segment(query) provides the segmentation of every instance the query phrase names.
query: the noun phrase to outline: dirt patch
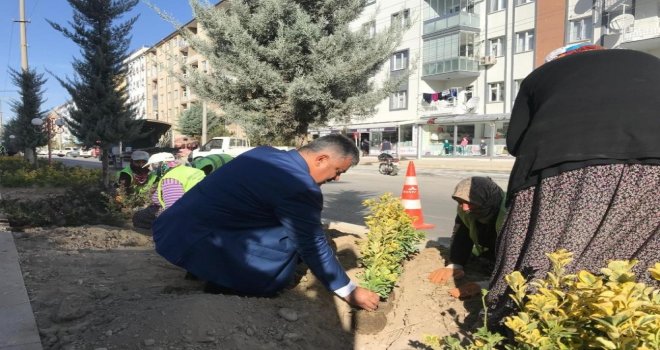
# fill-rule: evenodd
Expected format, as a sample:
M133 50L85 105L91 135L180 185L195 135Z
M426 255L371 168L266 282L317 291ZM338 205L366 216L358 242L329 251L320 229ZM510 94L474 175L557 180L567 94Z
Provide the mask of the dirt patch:
M202 293L203 282L184 279L184 271L170 264L154 252L151 237L131 230L105 226L32 229L14 235L26 284L44 347L48 349L378 349L400 349L423 348L419 343L426 334L444 335L457 331L468 316L475 317L481 302L477 299L465 302L452 299L446 292L453 286L434 286L426 280L428 273L442 264L441 249L428 247L407 263L400 284L395 290L396 298L386 316L384 329L374 334L356 331L358 312L326 291L309 272L301 273L298 283L274 298L250 298L227 295L213 295ZM329 234L336 246L339 259L353 277L358 272L356 243L360 236L330 230ZM486 276L476 274L471 279L482 279Z

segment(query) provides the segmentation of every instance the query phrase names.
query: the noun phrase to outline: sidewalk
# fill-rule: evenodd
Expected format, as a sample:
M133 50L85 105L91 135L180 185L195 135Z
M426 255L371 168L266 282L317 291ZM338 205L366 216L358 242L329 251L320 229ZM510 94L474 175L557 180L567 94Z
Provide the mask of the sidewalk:
M0 350L41 350L42 348L37 327L19 264L19 259L11 232L0 231L0 279L1 283L0 288Z
M503 172L509 173L514 165L515 158L511 157L496 157L492 159L488 157L482 157L477 156L473 157L447 157L425 158L416 159L409 157L404 157L399 161L399 169L406 169L410 161L413 161L416 169L437 169L460 170ZM379 163L377 156L360 157L360 165L372 165L377 166Z

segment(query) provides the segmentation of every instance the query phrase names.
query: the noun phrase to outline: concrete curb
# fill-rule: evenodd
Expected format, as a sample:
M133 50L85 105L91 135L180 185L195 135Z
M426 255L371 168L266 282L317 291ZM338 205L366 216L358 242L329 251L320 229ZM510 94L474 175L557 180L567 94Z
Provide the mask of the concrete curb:
M2 281L2 287L0 291L0 350L41 350L42 347L38 330L20 268L18 255L12 234L10 232L0 231L0 281Z
M364 236L368 233L368 229L366 226L353 224L345 222L334 221L330 220L324 220L322 221L324 229L334 229L345 233L358 235L360 236Z

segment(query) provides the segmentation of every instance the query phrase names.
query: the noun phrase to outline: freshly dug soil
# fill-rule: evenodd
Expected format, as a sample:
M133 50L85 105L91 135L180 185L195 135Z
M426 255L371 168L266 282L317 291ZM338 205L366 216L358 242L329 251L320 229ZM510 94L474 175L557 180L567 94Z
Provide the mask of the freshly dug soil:
M463 302L452 298L446 293L454 285L436 286L427 281L428 274L443 264L442 256L444 248L429 247L405 264L405 271L395 291L395 298L382 308L391 310L382 314L379 325L367 325L361 311L355 310L323 288L309 271L302 269L298 283L274 298L258 298L204 294L202 282L184 279L185 272L170 264L153 251L153 243L149 235L128 229L105 226L87 226L28 230L14 233L26 285L45 349L356 349L418 349L425 335L445 335L456 332L476 319L481 302L478 298ZM357 242L361 236L329 229L328 233L336 246L339 259L353 277L359 272ZM485 275L471 271L465 281L486 279Z

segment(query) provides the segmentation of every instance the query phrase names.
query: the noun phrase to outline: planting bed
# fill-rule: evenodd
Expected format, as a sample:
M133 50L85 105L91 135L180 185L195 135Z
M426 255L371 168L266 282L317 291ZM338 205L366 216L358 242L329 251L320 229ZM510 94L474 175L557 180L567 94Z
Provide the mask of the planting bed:
M151 237L131 230L105 226L32 229L14 234L23 273L44 348L49 349L358 349L398 349L425 348L421 343L425 335L447 335L476 320L481 300L457 301L446 293L453 285L435 286L425 279L432 270L442 265L442 249L427 247L405 265L405 271L394 291L395 299L382 306L380 315L353 310L345 303L325 290L308 271L301 269L299 282L275 298L249 298L236 296L203 294L201 282L185 280L183 271L167 262L154 252ZM339 258L352 276L359 272L357 261L359 235L329 229L328 233L336 246ZM484 280L485 275L472 271L466 280Z

